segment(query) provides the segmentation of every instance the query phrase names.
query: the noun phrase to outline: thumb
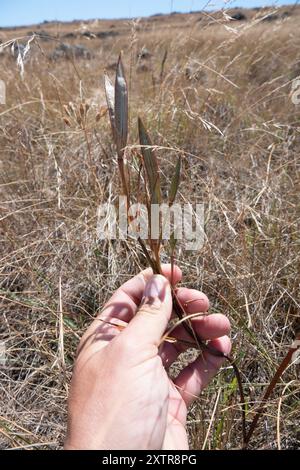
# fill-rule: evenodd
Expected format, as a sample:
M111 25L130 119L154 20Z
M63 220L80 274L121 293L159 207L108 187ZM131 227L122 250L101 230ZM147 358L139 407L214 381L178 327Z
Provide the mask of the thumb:
M143 343L158 344L167 327L172 311L172 298L170 286L168 281L163 275L153 275L146 283L142 300L137 312L126 329L127 334L134 335L134 340Z

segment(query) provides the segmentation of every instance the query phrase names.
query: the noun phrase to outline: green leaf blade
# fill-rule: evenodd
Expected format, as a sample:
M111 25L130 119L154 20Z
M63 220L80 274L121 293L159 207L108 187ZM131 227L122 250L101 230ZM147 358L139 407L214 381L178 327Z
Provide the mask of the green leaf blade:
M154 149L150 138L147 132L141 119L139 117L138 120L139 138L140 142L142 155L149 185L149 190L152 204L160 204L162 199L161 196L161 191L159 173L159 167L157 158Z
M115 82L115 105L114 110L115 120L115 124L117 140L117 146L118 152L125 148L127 144L128 130L128 92L123 63L122 62L121 54L120 54L117 66Z

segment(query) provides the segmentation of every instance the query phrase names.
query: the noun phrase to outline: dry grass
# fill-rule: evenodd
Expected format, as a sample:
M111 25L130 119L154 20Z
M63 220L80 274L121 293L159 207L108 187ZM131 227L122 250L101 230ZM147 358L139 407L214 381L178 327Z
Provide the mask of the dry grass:
M248 423L264 388L270 381L281 358L285 355L293 337L293 326L299 318L299 124L300 108L291 102L291 81L300 74L300 9L296 8L289 17L269 22L257 21L260 12L250 11L246 22L227 22L222 13L199 21L200 14L153 18L136 22L126 21L41 25L56 38L46 42L39 38L33 39L22 78L15 60L5 48L1 56L1 77L7 84L7 105L0 107L0 209L1 262L0 267L0 340L6 342L7 366L0 369L0 444L2 448L17 447L59 448L63 442L66 418L66 395L78 339L98 309L118 286L146 264L140 248L113 241L97 241L96 214L99 203L116 197L118 190L117 164L108 119L104 113L105 99L103 80L104 69L111 70L122 48L130 90L131 144L137 144L137 116L141 115L158 149L162 174L170 181L178 155L183 155L180 197L188 201L203 200L206 208L206 242L200 252L178 253L178 262L183 270L185 285L203 290L211 300L211 312L224 312L232 322L233 355L237 358L249 403ZM241 442L241 419L236 381L231 368L226 365L208 389L198 398L190 411L188 423L192 448L238 448ZM284 375L266 409L252 442L254 448L300 448L299 411L299 366L292 365ZM51 61L48 56L61 41L88 46L95 56L92 60L80 59ZM77 38L84 25L90 31L117 31L119 35L104 38ZM2 43L16 38L25 43L29 39L24 30L0 30ZM126 152L132 168L136 168L136 150L131 147ZM143 46L153 54L149 59L136 58ZM79 119L81 102L90 104L88 112ZM64 106L71 101L74 109L67 118ZM76 38L62 39L63 34L74 31ZM188 361L194 355L192 351L181 360Z

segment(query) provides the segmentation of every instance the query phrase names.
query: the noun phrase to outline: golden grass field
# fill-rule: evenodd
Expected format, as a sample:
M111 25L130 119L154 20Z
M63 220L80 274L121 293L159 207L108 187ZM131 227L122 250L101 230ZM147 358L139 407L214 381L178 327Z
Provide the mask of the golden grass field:
M62 448L66 426L66 400L76 348L80 337L96 312L118 286L147 265L142 250L134 241L98 241L96 230L98 204L118 197L119 184L115 152L107 113L103 80L105 69L112 78L121 49L129 88L130 122L129 146L126 151L129 166L134 169L138 148L137 117L141 116L156 147L164 181L170 181L178 153L183 156L179 201L203 200L205 207L205 244L196 252L177 251L176 261L184 273L183 284L204 291L211 301L210 311L226 313L232 324L233 355L239 366L247 400L247 420L248 426L263 393L292 342L299 317L299 215L299 197L300 105L293 102L293 83L300 75L300 7L282 7L274 11L265 9L158 16L137 20L96 20L88 22L54 23L1 30L0 78L6 83L6 105L0 105L0 339L6 350L6 363L0 367L0 448ZM241 417L237 384L231 367L226 364L211 384L193 404L187 417L191 449L235 449L241 447ZM299 365L291 364L276 386L254 433L250 449L295 449L300 447ZM60 54L61 43L84 46L83 56ZM81 102L90 105L84 125L76 120ZM174 374L196 354L190 350L173 367ZM245 21L230 21L228 15L242 11L247 16ZM22 60L23 51L17 60L18 45L29 44L30 49ZM64 106L71 102L76 117L67 117ZM162 261L168 261L168 254L162 251Z

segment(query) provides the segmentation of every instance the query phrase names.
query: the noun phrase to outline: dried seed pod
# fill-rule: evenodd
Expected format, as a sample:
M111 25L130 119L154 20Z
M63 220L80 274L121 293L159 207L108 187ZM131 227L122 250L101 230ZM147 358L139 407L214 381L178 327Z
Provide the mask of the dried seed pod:
M76 110L73 102L70 101L68 107L69 105L69 110L74 114L72 115L76 115Z
M71 127L71 124L68 118L64 117L63 119L66 125L70 127Z
M81 126L82 124L82 118L80 114L77 114L76 116L76 120L79 125Z
M99 111L97 113L96 118L96 122L97 122L107 113L108 109L108 107L103 105L104 106L100 106Z
M80 103L79 112L80 112L80 116L83 118L85 115L85 107L84 103Z

